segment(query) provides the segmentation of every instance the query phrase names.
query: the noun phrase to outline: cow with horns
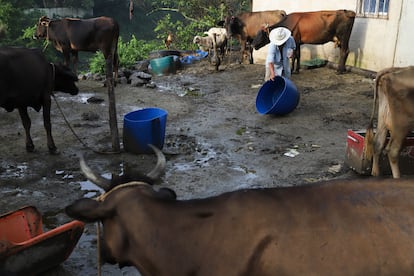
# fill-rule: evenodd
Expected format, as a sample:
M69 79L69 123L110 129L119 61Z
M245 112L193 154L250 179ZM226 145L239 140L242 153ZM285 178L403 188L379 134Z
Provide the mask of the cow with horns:
M156 190L146 182L130 182L112 188L97 199L81 199L66 207L66 212L69 216L87 222L101 221L103 225L104 254L108 259L121 265L134 265L143 276L150 275L342 275L410 275L414 273L414 260L411 255L414 250L414 180L368 179L363 180L338 180L303 186L276 188L240 190L200 199L177 200L174 192L166 188ZM81 160L82 170L91 181L110 187L109 180L102 178L99 173L95 173ZM159 150L155 149L160 164L165 164L165 159ZM152 171L151 178L160 174ZM156 165L157 171L165 165Z
M106 61L107 75L111 77L113 71L117 80L118 66L118 55L117 51L119 34L119 25L114 19L107 17L101 17L86 19L67 18L59 19L51 19L43 15L38 22L34 37L45 39L52 42L57 51L62 52L64 57L64 65L70 66L70 55L73 54L73 70L77 74L78 51L84 51L95 52L100 49Z
M257 50L269 43L269 32L273 29L279 27L284 27L290 30L297 46L293 56L292 71L299 72L300 66L300 45L305 44L323 44L332 41L340 48L340 58L338 68L339 73L345 72L345 65L347 57L349 53L349 42L356 14L352 11L346 10L335 10L331 11L299 12L287 14L281 22L268 26L264 26L257 34L251 45ZM295 66L296 59L296 68Z

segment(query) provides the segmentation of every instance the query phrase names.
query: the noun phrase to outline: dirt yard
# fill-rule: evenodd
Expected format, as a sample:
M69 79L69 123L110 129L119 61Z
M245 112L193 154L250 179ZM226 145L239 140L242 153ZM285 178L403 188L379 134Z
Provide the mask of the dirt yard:
M123 116L127 113L145 107L159 107L168 111L168 116L164 152L167 158L167 169L161 184L175 190L180 199L204 197L242 188L270 187L306 185L325 179L362 177L353 172L344 164L345 156L347 129L365 129L372 109L373 91L373 79L351 72L338 76L335 70L326 67L301 71L291 77L301 95L298 107L290 114L280 117L259 114L256 110L255 99L264 76L264 65L223 64L217 72L204 61L186 67L174 75L151 78L157 88L135 87L128 85L119 85L115 88L120 139L122 143ZM47 148L41 113L30 110L32 121L32 135L36 148L35 153L26 153L24 143L24 132L17 110L11 113L1 110L0 209L2 213L27 205L35 205L44 215L46 230L70 221L64 212L64 207L76 199L97 194L96 190L86 181L79 169L79 157L82 153L92 167L106 176L122 173L126 163L144 172L151 170L155 160L155 156L126 153L116 154L97 154L84 147L70 130L57 107L56 103L52 101L52 130L60 155L49 155ZM81 93L76 97L57 92L57 100L77 136L94 150L111 150L111 142L108 119L107 91L102 82L82 80L78 84ZM90 224L69 259L47 275L96 275L97 271L95 226ZM120 271L117 266L103 265L103 275L135 275L130 271ZM100 103L90 103L86 100L92 97L104 100ZM299 153L294 157L289 157L284 154L294 149Z

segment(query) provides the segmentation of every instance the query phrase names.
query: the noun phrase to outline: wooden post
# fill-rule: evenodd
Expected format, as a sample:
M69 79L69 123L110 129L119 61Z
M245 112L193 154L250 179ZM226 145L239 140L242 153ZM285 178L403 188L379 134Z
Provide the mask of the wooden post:
M113 66L113 57L112 59L111 56L106 60L106 82L108 89L109 111L109 119L111 136L112 146L112 150L116 152L120 152L120 145L118 129L117 121L116 104L114 89Z

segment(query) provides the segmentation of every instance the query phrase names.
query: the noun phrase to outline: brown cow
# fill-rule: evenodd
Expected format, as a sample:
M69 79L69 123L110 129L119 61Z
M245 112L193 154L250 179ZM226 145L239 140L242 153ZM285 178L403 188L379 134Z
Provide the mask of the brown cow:
M377 73L374 92L374 103L369 125L367 129L365 140L365 157L368 161L372 161L372 175L376 176L380 175L379 160L380 156L384 149L388 157L393 177L400 178L400 173L398 161L400 152L405 138L414 128L414 66L401 68L388 68ZM378 122L376 134L374 136L373 127L373 122L378 100ZM386 146L386 141L388 132L391 136Z
M201 199L179 200L166 190L156 191L150 185L140 182L132 182L116 187L96 200L84 198L67 207L66 211L69 216L88 222L102 221L104 246L112 261L135 266L143 276L150 275L317 275L413 275L414 271L414 180L374 179L361 180L339 180L297 187L241 190ZM83 165L83 170L89 179L96 181L102 177Z
M236 16L232 16L226 17L224 22L224 26L227 30L229 37L235 37L239 40L241 48L241 62L243 62L246 56L248 56L250 64L253 64L253 54L252 56L253 49L249 44L252 42L256 35L263 25L270 25L275 24L279 22L286 16L286 12L283 10L274 10L270 11L248 12L242 13Z
M268 27L268 29L260 30L255 39L253 40L252 45L256 50L264 46L269 43L268 33L273 29L277 27L286 27L291 31L297 46L294 55L294 59L292 63L292 71L296 71L298 74L300 67L300 45L305 44L323 44L332 41L340 48L340 58L338 68L338 72L342 73L345 72L345 65L349 50L349 41L355 18L355 12L347 10L336 10L332 11L301 12L288 14L281 22ZM295 58L297 63L296 70L295 69Z
M46 39L53 42L54 47L59 51L63 53L65 66L70 66L70 56L71 52L73 56L73 69L76 74L77 71L78 51L86 51L93 52L100 50L103 54L106 61L106 65L107 77L113 71L115 74L115 79L117 79L118 65L118 55L117 50L119 34L119 25L114 19L107 17L102 17L87 19L82 19L68 18L52 20L44 16L39 19L36 31L34 37Z

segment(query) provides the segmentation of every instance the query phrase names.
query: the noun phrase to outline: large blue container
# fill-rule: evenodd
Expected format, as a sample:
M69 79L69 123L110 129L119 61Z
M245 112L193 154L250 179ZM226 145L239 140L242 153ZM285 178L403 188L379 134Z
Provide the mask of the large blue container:
M260 89L257 96L256 101L256 108L259 113L264 114L284 115L289 113L293 111L298 105L300 96L296 87L293 82L286 78L280 76L276 76L274 81L270 80L264 83Z
M167 111L157 108L146 108L128 113L124 116L123 137L123 141L124 149L129 152L141 154L142 153L153 153L153 150L147 144L152 144L162 150L164 144L167 115Z

